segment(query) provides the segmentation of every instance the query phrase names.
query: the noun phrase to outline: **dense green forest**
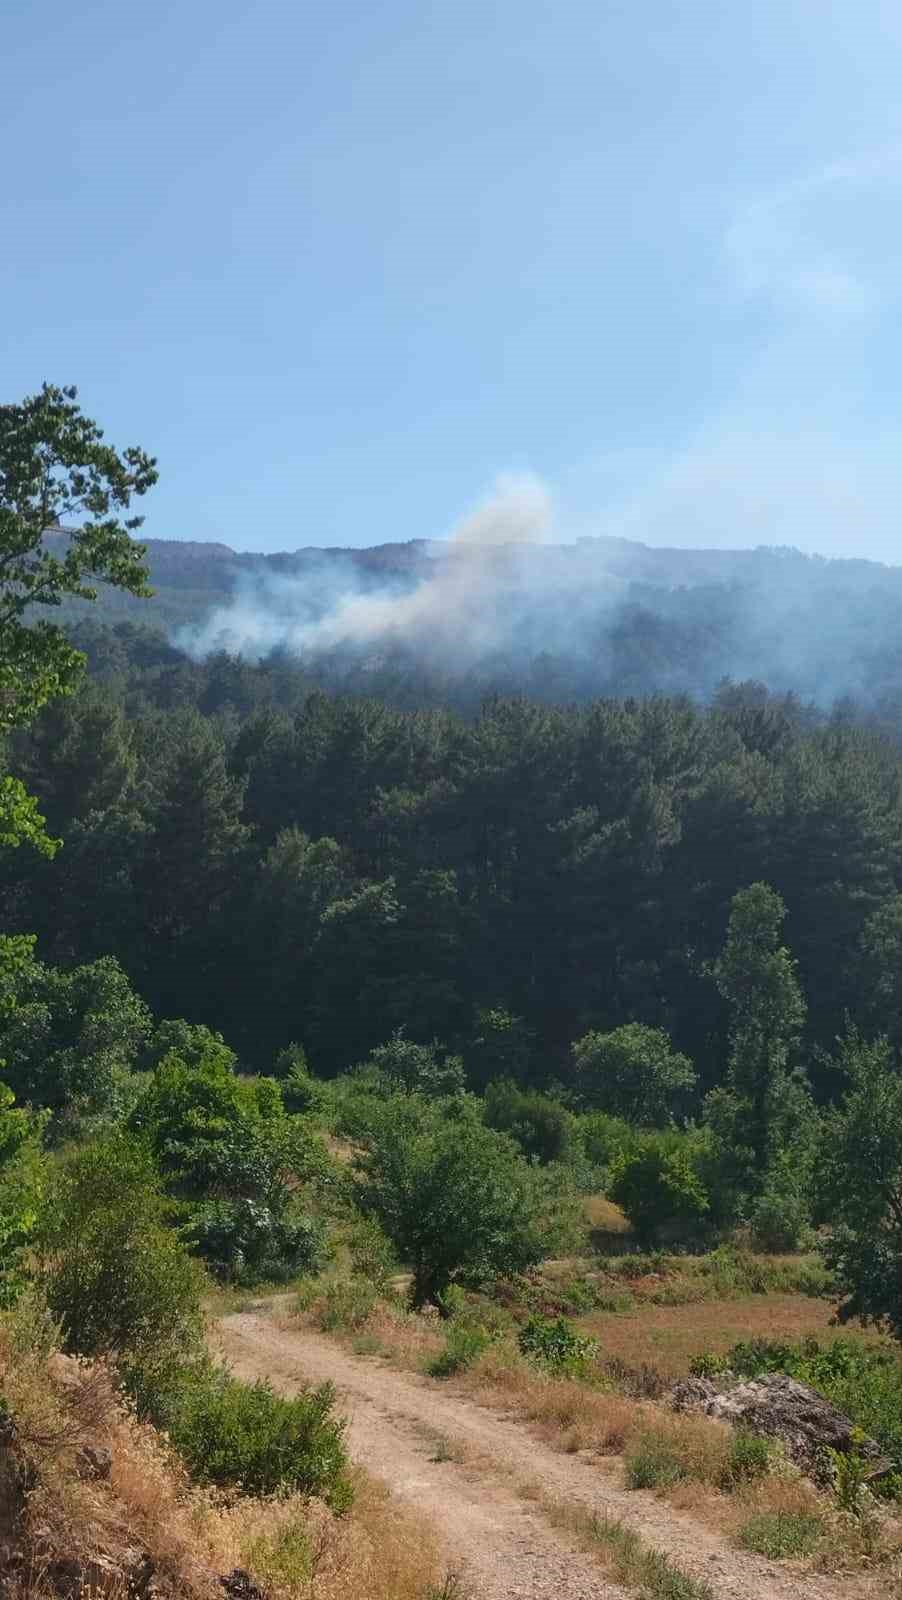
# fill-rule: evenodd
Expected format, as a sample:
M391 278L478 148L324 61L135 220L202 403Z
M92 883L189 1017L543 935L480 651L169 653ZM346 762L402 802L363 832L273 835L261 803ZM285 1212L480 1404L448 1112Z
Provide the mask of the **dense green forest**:
M809 1009L801 1053L821 1097L831 1092L819 1059L850 1017L896 1035L902 1024L902 751L892 735L848 703L828 714L753 684L724 684L707 707L678 696L606 699L557 708L521 697L488 697L474 716L441 709L400 710L381 701L326 693L289 657L253 665L223 654L194 663L153 632L127 622L110 629L91 623L73 630L91 671L76 695L53 702L9 741L10 771L23 779L63 847L53 861L26 851L5 852L0 897L5 928L37 934L41 959L68 967L114 956L156 1015L183 1017L221 1029L249 1068L267 1071L288 1043L302 1044L316 1072L330 1076L358 1062L396 1030L461 1053L474 1086L508 1072L539 1086L571 1080L571 1044L588 1031L638 1021L664 1028L697 1067L702 1091L722 1080L727 1056L728 1008L709 975L736 891L759 880L774 886L787 907L784 935L796 958Z

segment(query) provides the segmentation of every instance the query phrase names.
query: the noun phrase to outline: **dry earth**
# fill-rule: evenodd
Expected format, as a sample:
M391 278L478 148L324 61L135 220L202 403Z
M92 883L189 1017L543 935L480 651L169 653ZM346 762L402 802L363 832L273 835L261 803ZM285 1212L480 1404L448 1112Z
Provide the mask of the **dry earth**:
M221 1350L237 1375L247 1379L265 1378L288 1394L304 1383L333 1382L347 1421L351 1457L387 1483L392 1492L430 1517L445 1543L449 1565L467 1579L476 1600L623 1600L624 1591L604 1577L591 1556L581 1551L548 1520L535 1496L536 1487L552 1502L622 1519L649 1545L667 1554L681 1569L707 1581L718 1600L846 1600L865 1592L859 1584L791 1571L730 1547L720 1536L646 1492L629 1491L612 1482L604 1464L585 1453L562 1456L522 1425L430 1379L388 1368L375 1359L355 1357L336 1344L305 1329L286 1330L258 1313L237 1313L220 1319Z

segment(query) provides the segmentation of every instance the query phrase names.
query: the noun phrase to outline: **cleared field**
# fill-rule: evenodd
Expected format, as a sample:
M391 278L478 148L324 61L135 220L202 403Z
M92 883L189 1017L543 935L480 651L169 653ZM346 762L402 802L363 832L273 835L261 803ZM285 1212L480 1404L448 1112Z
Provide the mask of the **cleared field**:
M601 1357L617 1357L634 1368L648 1363L670 1378L686 1374L692 1357L706 1349L722 1354L738 1341L761 1337L794 1340L811 1336L828 1340L839 1334L873 1344L881 1342L877 1336L851 1326L841 1329L832 1324L833 1307L830 1301L797 1295L776 1293L681 1305L641 1305L631 1312L595 1312L575 1319L580 1330L598 1339Z

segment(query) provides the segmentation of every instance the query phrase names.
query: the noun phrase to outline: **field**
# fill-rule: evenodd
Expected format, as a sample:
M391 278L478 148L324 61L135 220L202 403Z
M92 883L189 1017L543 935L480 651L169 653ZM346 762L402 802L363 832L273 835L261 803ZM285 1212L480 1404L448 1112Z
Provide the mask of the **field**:
M686 1374L692 1357L705 1350L724 1355L736 1342L757 1338L797 1340L812 1336L822 1340L834 1338L839 1330L833 1324L833 1307L830 1301L796 1294L774 1293L747 1296L737 1300L720 1300L680 1305L657 1305L646 1302L625 1313L594 1313L574 1319L579 1331L598 1340L601 1357L619 1359L631 1366L653 1365L664 1377L673 1378ZM842 1330L846 1337L875 1343L875 1335L852 1328Z

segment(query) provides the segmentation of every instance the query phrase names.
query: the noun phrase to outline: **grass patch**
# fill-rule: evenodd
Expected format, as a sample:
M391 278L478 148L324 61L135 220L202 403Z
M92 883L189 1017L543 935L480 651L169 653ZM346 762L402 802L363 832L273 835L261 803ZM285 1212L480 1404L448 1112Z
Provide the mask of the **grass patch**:
M661 1552L648 1547L636 1532L618 1519L590 1512L580 1507L565 1506L545 1500L544 1508L552 1521L576 1534L585 1548L598 1557L611 1577L625 1587L639 1590L644 1600L715 1600L714 1592L708 1583L685 1572Z
M676 1452L671 1441L661 1437L660 1433L649 1431L641 1433L625 1455L625 1471L627 1486L633 1490L668 1488L683 1480L687 1475L686 1466Z
M773 1560L797 1559L812 1556L820 1542L824 1531L824 1521L810 1512L759 1512L739 1528L738 1541L744 1548Z

